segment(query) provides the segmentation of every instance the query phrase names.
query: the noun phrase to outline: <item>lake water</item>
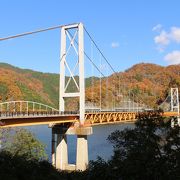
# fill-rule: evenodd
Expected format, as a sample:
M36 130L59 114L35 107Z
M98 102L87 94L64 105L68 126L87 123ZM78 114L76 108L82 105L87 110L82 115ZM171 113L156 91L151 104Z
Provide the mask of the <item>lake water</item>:
M128 127L130 128L134 127L134 124L117 124L113 125L109 125L95 126L93 128L93 134L89 136L88 137L88 144L89 156L89 160L94 160L99 156L105 159L106 160L110 158L112 154L113 150L112 144L110 144L107 140L108 135L110 135L113 131L118 130L123 130L123 129ZM39 140L45 144L46 144L46 149L49 159L50 162L51 160L51 128L48 128L48 126L33 126L27 128L34 133ZM68 139L68 149L69 163L75 163L76 153L76 136L73 136L69 135L67 141Z

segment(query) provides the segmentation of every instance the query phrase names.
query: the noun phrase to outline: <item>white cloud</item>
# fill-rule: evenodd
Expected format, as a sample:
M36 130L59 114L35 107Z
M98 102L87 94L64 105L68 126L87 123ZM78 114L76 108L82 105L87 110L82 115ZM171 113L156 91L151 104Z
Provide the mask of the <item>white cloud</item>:
M172 27L171 30L170 36L172 39L173 40L178 43L180 43L180 28L176 27Z
M152 31L157 31L158 32L162 29L162 25L160 24L158 24L152 28Z
M157 32L158 32L157 29L159 29L160 30L161 28L161 33L159 30L159 35L155 36L154 41L157 45L157 49L161 52L163 52L165 49L169 44L174 42L175 43L180 43L180 27L171 27L169 31L162 30L162 26L160 24L156 26L152 29Z
M160 34L154 38L154 41L157 45L157 50L160 52L164 52L165 47L170 43L170 39L169 35L166 31L162 30Z
M112 42L111 45L112 48L118 48L119 46L119 42Z
M169 44L170 42L169 36L168 33L167 34L164 30L162 31L161 31L160 35L156 36L154 39L155 43L161 45L165 46Z
M170 64L180 64L180 51L176 50L177 51L174 51L170 53L169 53L163 58Z

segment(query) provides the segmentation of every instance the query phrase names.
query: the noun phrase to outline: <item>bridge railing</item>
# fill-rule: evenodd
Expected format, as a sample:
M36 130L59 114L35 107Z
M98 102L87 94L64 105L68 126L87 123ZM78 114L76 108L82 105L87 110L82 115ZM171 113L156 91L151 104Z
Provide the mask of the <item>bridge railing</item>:
M78 112L76 111L71 111L57 112L53 111L55 112L49 111L50 112L46 111L42 111L38 112L39 111L35 112L0 112L0 117L21 117L19 116L23 117L27 117L27 116L31 117L34 116L32 117L39 116L57 116L62 115L60 116L65 115L78 115Z
M40 116L57 115L77 114L80 112L76 111L66 111L62 112L57 109L54 108L48 105L44 105L46 104L30 101L8 101L10 102L6 102L0 103L0 117L6 117L29 116Z
M2 111L13 112L11 111L15 112L17 111L21 112L26 111L26 112L33 111L33 112L38 110L39 111L43 110L46 111L58 111L57 109L45 104L32 101L7 101L9 102L4 102L0 103L0 109L1 113Z

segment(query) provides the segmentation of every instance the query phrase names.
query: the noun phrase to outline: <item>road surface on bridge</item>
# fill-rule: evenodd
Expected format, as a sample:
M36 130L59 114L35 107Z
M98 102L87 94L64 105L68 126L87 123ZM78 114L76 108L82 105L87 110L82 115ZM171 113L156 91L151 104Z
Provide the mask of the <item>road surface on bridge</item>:
M74 124L75 122L79 122L79 114L78 114L74 112L59 113L55 112L51 113L44 112L38 113L40 112L28 113L21 113L13 112L9 113L5 112L7 113L0 113L0 128L12 127L25 126L39 125L43 125L48 124L46 125L55 124L62 124L67 123ZM149 112L87 112L89 113L85 113L85 124L87 124L91 126L98 125L109 124L122 123L135 122L138 118L141 115L145 115L146 113L150 116L151 115L147 113ZM167 117L173 116L177 116L177 112L164 112L164 113L160 115Z

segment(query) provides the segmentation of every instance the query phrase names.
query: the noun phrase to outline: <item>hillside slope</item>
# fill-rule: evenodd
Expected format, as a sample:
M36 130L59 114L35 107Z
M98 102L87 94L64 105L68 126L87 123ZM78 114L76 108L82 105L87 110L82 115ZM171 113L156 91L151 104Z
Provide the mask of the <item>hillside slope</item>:
M58 108L59 90L59 74L48 73L44 73L31 70L27 69L21 69L5 63L0 63L0 102L16 100L26 100L40 102L46 104L47 104L53 107ZM76 89L76 88L72 80L71 79L70 84L70 85L67 91L72 91ZM91 84L91 78L87 78L86 81L86 87L90 86ZM78 77L74 77L77 81L78 83ZM93 78L94 80L98 78ZM68 78L66 78L67 82Z
M125 72L124 81L124 82L128 81L128 88L130 88L134 94L135 94L140 97L141 96L144 102L151 106L151 107L161 103L166 97L170 92L170 88L173 87L180 87L180 65L173 65L165 67L153 64L146 64L142 63L137 65L136 65L129 69Z
M131 99L133 93L133 99L138 102L140 98L145 104L153 107L163 101L167 95L171 87L180 87L180 65L173 65L165 67L153 64L148 64L142 63L133 66L124 72L117 73L112 75L108 78L102 79L102 86L100 90L100 81L96 78L90 78L86 79L86 101L90 102L94 104L99 105L99 100L102 99L102 107L107 108L112 107L114 102L116 103L115 106L118 106L119 102L122 101L122 97L127 97L130 93ZM59 74L43 73L26 69L21 69L4 63L0 63L0 102L12 100L31 100L48 104L58 109L58 100L59 78ZM71 83L70 89L74 89L76 87ZM100 92L103 94L100 97Z
M58 92L59 80L59 76L56 74L43 73L30 70L22 69L12 66L8 64L1 63L0 66L0 101L17 100L33 100L38 102L42 102L57 107L58 103Z
M102 81L102 90L101 88L102 96L102 104L106 107L108 107L107 103L111 103L111 106L114 106L112 101L115 96L115 106L118 107L120 103L120 101L127 100L128 96L136 102L141 102L151 107L155 107L162 103L165 99L170 91L170 87L180 87L180 65L173 65L165 67L155 64L141 63L135 65L128 69L124 72L120 72L112 75L109 78ZM100 97L98 94L100 84L96 86L87 88L87 99L92 101L91 91L96 92L94 95L94 101L98 102Z

